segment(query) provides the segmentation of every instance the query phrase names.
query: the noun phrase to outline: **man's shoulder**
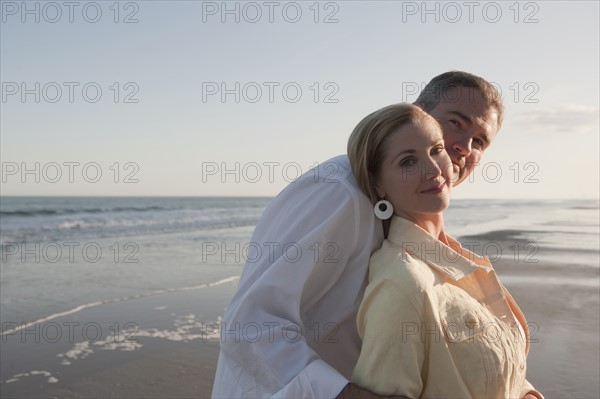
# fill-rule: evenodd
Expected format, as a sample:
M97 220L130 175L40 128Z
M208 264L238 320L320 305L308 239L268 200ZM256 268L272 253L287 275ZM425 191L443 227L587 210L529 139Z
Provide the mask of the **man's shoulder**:
M321 225L327 225L326 220L338 225L341 221L353 223L357 230L355 233L361 236L372 230L373 226L372 206L369 199L358 187L351 170L347 155L341 155L324 161L290 183L270 202L257 226L265 227L271 230L276 229L277 234L292 227L304 231L303 229L313 229ZM353 232L345 231L345 235L350 239L357 239Z
M340 155L322 162L304 173L285 187L276 198L294 196L304 193L316 192L323 193L329 193L326 195L336 195L336 193L346 196L348 200L357 198L361 192L355 179L351 169L349 160L347 155Z
M348 156L344 154L345 155L338 155L320 163L302 175L299 179L310 179L315 182L328 183L341 182L341 183L349 186L354 189L358 189L354 176L352 172Z

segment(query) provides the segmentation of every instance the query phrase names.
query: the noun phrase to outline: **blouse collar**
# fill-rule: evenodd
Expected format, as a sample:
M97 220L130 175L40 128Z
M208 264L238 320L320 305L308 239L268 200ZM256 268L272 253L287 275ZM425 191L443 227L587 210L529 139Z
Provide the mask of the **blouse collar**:
M417 257L454 280L458 280L478 269L482 269L486 272L492 271L492 266L487 256L483 257L477 255L463 247L458 241L447 235L448 245L439 240L417 225L406 219L393 215L387 239L397 245L403 248L406 253Z

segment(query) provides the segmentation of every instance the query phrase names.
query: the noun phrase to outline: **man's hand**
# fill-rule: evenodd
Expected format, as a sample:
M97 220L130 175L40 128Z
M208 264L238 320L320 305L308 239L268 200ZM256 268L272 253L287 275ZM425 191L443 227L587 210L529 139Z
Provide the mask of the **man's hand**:
M336 398L337 399L376 399L380 398L401 399L408 399L400 396L381 396L367 390L361 388L355 384L349 383L344 388ZM529 399L529 394L523 399ZM534 397L530 399L537 399L538 398Z

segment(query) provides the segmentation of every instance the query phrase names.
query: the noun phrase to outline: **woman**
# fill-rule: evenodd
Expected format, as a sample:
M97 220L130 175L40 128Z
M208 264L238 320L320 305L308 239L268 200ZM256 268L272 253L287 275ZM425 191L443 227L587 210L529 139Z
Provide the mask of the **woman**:
M487 257L480 257L461 247L459 243L445 234L442 212L447 208L455 172L444 146L442 131L436 120L414 105L397 104L376 111L361 121L349 138L348 153L352 169L362 191L373 200L375 214L384 221L385 240L381 248L372 255L369 268L369 282L358 314L357 325L363 342L360 357L353 374L353 383L383 395L397 395L412 398L543 398L525 378L528 331L525 319L514 300L498 279Z

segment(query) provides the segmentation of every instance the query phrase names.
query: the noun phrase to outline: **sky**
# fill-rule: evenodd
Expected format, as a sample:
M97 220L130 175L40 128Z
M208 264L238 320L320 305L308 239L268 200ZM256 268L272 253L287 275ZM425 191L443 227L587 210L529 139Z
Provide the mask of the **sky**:
M488 2L312 1L203 2L199 1L1 1L0 55L1 105L0 116L1 195L85 196L273 196L313 166L345 152L349 133L364 116L391 103L415 101L419 90L434 76L450 70L465 70L490 80L501 90L506 107L503 126L468 181L454 189L453 198L556 199L560 198L599 198L599 3L595 1Z

